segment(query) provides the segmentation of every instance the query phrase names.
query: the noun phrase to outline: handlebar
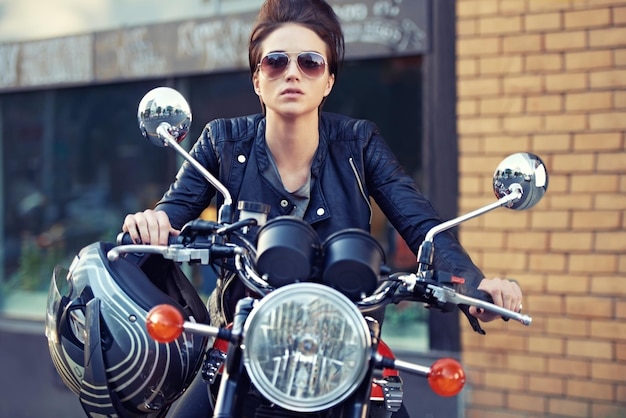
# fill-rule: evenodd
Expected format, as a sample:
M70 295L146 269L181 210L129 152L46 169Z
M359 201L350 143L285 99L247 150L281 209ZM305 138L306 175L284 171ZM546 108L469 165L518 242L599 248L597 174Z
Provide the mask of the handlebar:
M454 283L463 281L447 273L434 270L427 270L414 273L396 273L391 275L370 295L354 303L364 313L373 311L392 303L397 303L403 300L411 300L424 303L430 307L444 311L452 311L455 307L474 306L498 314L504 319L512 319L525 325L529 325L533 322L530 316L503 308L494 304L490 295L486 292ZM183 244L178 237L173 237L174 243L166 246L125 244L114 247L106 254L109 260L114 261L126 253L146 253L157 254L176 262L209 264L219 259L230 258L234 259L234 268L247 288L259 295L266 295L275 289L256 270L251 254L245 247L230 243L213 243L205 239L196 249L193 244ZM128 233L120 238L121 243L129 240Z

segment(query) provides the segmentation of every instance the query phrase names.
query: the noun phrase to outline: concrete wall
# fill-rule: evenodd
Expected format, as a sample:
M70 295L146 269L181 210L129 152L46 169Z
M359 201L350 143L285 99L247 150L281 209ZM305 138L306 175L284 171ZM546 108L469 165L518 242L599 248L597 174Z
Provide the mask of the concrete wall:
M500 210L461 227L460 239L488 276L517 277L525 291L524 310L535 317L531 327L498 321L486 325L487 336L478 336L465 327L462 339L464 347L463 360L470 370L467 417L617 417L626 415L626 149L626 0L457 0L457 33L458 117L461 211L472 209L492 200L489 169L511 152L528 151L541 155L551 175L546 199L528 213Z

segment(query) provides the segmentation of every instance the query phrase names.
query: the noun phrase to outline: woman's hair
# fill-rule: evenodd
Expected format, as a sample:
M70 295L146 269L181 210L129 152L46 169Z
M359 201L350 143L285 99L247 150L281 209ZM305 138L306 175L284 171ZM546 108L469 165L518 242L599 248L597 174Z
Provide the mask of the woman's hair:
M262 51L261 44L274 30L287 23L294 23L302 25L315 32L325 43L328 49L328 65L329 73L337 77L340 65L344 57L344 40L342 28L338 18L331 6L325 0L266 0L262 6L252 30L249 43L249 62L251 74L253 76L262 57Z

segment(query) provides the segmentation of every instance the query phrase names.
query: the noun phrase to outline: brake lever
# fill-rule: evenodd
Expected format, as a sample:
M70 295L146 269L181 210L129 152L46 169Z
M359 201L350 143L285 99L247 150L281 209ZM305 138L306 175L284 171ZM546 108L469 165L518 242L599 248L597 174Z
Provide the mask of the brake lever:
M506 309L489 302L483 301L479 299L464 295L451 288L443 286L439 286L432 284L427 284L426 286L437 300L443 303L451 303L457 305L469 305L484 309L497 314L503 317L515 320L527 326L532 323L532 318L528 315L523 314Z

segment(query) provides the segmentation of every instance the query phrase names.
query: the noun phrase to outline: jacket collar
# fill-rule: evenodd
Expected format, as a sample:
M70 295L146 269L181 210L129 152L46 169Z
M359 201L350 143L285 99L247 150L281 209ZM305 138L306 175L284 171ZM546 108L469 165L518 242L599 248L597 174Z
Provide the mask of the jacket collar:
M269 158L267 154L267 147L265 139L266 125L266 120L264 117L258 124L256 137L254 147L254 149L260 174L266 171L270 164ZM311 174L313 178L318 178L321 171L322 165L326 158L328 153L329 133L325 127L328 125L323 123L320 118L319 129L320 134L319 143L311 167Z

